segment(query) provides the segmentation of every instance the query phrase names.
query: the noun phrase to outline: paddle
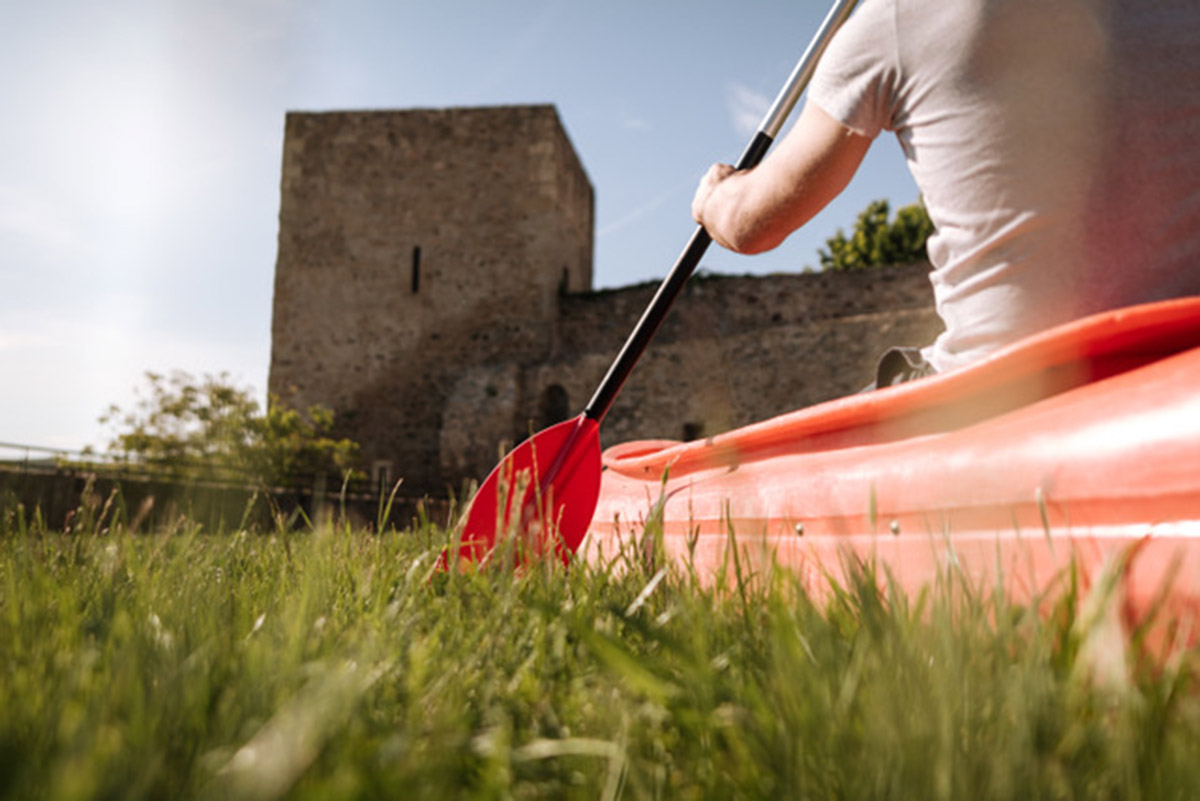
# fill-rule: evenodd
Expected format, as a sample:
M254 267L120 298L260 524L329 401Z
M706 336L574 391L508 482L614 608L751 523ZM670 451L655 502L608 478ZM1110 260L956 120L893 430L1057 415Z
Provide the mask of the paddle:
M580 416L536 433L513 450L495 468L476 493L465 518L459 546L459 558L480 562L486 560L501 540L514 543L516 560L548 554L550 547L565 562L580 545L586 533L599 496L601 473L599 425L712 240L708 233L699 225ZM852 10L857 0L836 0L736 165L737 170L749 169L760 163L806 86L818 60L833 35Z

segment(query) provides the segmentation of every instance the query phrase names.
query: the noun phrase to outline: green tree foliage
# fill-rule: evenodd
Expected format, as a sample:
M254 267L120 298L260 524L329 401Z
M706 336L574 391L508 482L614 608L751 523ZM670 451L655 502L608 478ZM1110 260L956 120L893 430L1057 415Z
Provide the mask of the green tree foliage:
M858 216L853 233L849 238L839 229L835 235L826 240L827 248L818 250L821 267L825 270L859 270L872 267L911 263L926 259L926 240L934 229L923 204L919 202L898 209L894 222L889 220L890 205L886 199L873 202Z
M272 397L265 414L247 389L232 386L226 373L197 379L185 371L175 371L169 376L147 371L147 388L131 411L112 405L99 420L116 431L108 446L109 454L176 478L216 479L244 481L263 486L283 486L307 483L317 474L345 475L358 455L358 443L333 437L334 413L319 405L298 412Z

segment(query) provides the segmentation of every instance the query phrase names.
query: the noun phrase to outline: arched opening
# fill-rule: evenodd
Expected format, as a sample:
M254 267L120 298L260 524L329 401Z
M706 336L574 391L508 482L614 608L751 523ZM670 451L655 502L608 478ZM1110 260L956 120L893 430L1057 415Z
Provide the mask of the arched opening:
M547 387L542 394L539 406L539 428L545 428L568 419L570 415L569 399L566 391L561 385L555 384Z
M375 491L381 495L391 491L393 480L394 463L390 460L375 460L372 465L372 479Z

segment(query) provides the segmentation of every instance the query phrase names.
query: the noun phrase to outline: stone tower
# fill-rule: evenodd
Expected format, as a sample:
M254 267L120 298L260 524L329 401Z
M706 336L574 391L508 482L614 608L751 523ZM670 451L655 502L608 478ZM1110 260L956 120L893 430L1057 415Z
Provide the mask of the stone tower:
M509 107L375 112L289 113L286 118L278 250L274 294L269 390L298 408L319 403L338 412L339 433L361 443L364 463L382 483L403 476L405 489L438 492L464 476L446 475L439 458L444 409L459 375L469 368L497 363L538 364L553 358L560 301L569 292L590 291L592 276L593 190L553 106ZM512 409L529 404L497 398L508 417L477 422L490 430L477 433L494 441L512 437L522 426Z

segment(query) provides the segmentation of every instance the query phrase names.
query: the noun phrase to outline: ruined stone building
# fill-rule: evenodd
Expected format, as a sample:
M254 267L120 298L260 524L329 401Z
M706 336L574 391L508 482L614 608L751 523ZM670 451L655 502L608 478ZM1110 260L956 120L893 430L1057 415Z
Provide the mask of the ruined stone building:
M501 446L581 411L652 295L654 284L599 292L592 291L593 189L552 106L287 114L268 389L296 406L321 403L337 411L340 433L361 443L365 466L383 483L403 476L405 489L442 495L469 479L482 479L499 458ZM765 277L695 276L602 425L603 445L635 438L684 439L705 436L857 390L869 381L874 357L888 344L929 342L938 326L924 269L920 265L855 274L794 274Z

